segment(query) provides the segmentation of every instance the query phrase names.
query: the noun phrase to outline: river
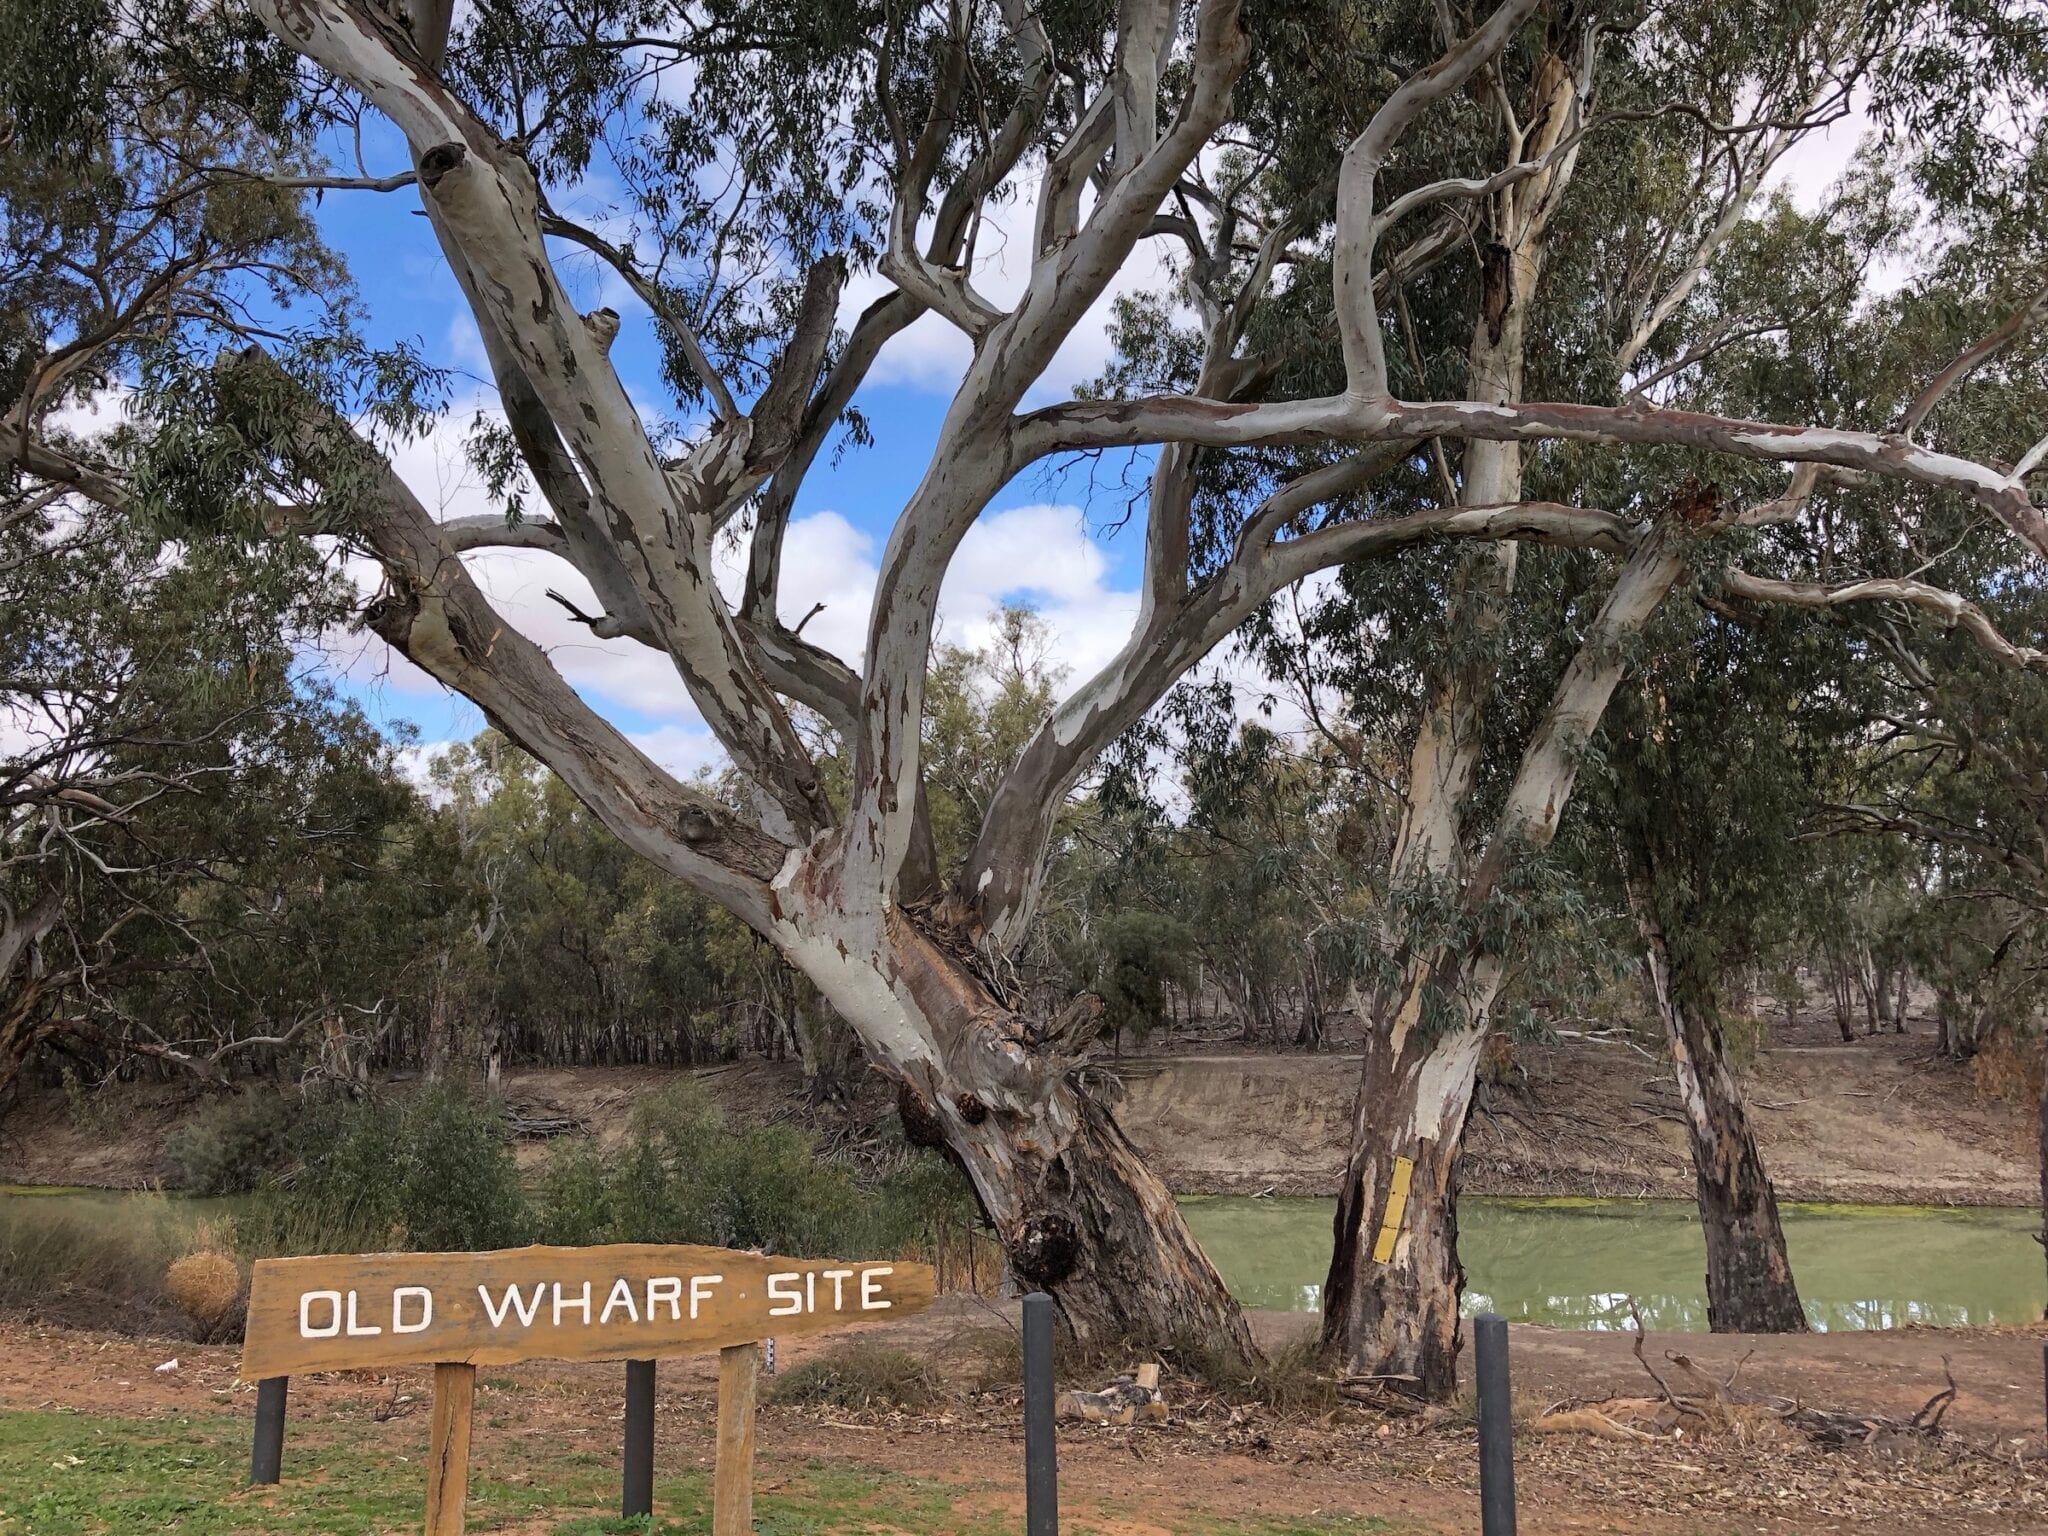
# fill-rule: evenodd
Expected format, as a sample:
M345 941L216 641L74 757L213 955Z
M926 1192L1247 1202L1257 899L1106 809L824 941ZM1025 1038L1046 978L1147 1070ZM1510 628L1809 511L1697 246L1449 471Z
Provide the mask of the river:
M2048 1299L2037 1212L2003 1209L1786 1205L1782 1211L1793 1270L1812 1326L1820 1330L2032 1322L2040 1318ZM1705 1330L1704 1245L1694 1207L1688 1202L1468 1199L1460 1201L1460 1251L1467 1277L1465 1308L1565 1328L1609 1329L1627 1326L1632 1295L1650 1328ZM1233 1292L1250 1307L1317 1311L1330 1249L1332 1200L1195 1197L1182 1203L1185 1216Z
M1819 1330L1909 1326L1973 1326L2036 1321L2048 1304L2037 1213L2007 1209L1786 1205L1783 1211L1793 1267L1811 1323ZM1460 1202L1460 1250L1467 1274L1466 1308L1564 1328L1608 1329L1626 1326L1632 1296L1650 1327L1664 1331L1705 1329L1704 1248L1694 1207L1679 1201L1516 1200L1474 1197ZM1317 1311L1328 1260L1333 1201L1192 1196L1182 1202L1188 1221L1235 1295L1252 1308ZM232 1208L233 1203L98 1191L0 1187L0 1227L51 1220L181 1227Z

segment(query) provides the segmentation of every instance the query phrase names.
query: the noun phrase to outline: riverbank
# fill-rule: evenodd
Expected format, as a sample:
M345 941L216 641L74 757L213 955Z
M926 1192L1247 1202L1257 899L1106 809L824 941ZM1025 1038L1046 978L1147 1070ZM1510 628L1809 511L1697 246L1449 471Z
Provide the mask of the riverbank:
M2037 1128L2026 1108L1980 1094L1968 1068L1938 1056L1922 1039L1887 1035L1843 1045L1782 1046L1760 1052L1742 1075L1753 1125L1780 1199L1855 1204L2038 1206ZM1695 1174L1668 1064L1621 1044L1558 1044L1518 1048L1520 1075L1510 1086L1481 1085L1460 1165L1462 1188L1473 1194L1692 1199ZM1333 1195L1346 1156L1357 1058L1339 1055L1259 1054L1135 1058L1122 1064L1124 1124L1180 1192Z
M2037 1132L2030 1109L1979 1093L1970 1069L1937 1056L1924 1036L1879 1035L1846 1045L1790 1044L1763 1050L1743 1074L1753 1121L1779 1195L1784 1200L1897 1205L2038 1206ZM1104 1065L1123 1088L1118 1114L1134 1139L1180 1194L1333 1194L1346 1150L1357 1064L1353 1055L1210 1050L1128 1056ZM1514 1085L1482 1087L1465 1146L1462 1186L1473 1194L1691 1199L1694 1176L1667 1064L1620 1043L1521 1046ZM114 1084L80 1101L52 1093L31 1098L0 1119L0 1182L138 1188L165 1181L164 1138L206 1101L195 1084ZM506 1099L531 1122L569 1122L577 1133L608 1138L621 1132L634 1104L682 1074L643 1068L540 1068L507 1073ZM726 1110L746 1118L804 1116L801 1085L793 1064L747 1060L691 1073ZM880 1119L894 1102L881 1084L870 1081L855 1099L855 1119Z
M1517 1468L1524 1536L1602 1531L1664 1536L1777 1532L1976 1536L2039 1529L2048 1512L2048 1469L2037 1400L2041 1328L1684 1341L1703 1369L1722 1376L1747 1354L1743 1383L1815 1405L1908 1414L1941 1387L1946 1354L1959 1392L1938 1440L1829 1450L1784 1437L1634 1442L1530 1431L1527 1420L1557 1398L1640 1393L1647 1384L1624 1336L1511 1331L1522 1431ZM282 1488L243 1488L252 1393L236 1379L233 1350L0 1325L0 1529L96 1536L160 1528L170 1508L192 1536L231 1536L290 1528L345 1532L402 1529L418 1519L427 1383L423 1371L337 1373L294 1380ZM1388 1420L1358 1408L1300 1417L1209 1402L1169 1368L1170 1423L1142 1428L1061 1427L1062 1507L1068 1526L1110 1536L1302 1536L1371 1531L1386 1536L1470 1536L1476 1517L1474 1441L1467 1412ZM764 1529L840 1533L917 1530L984 1536L1015 1529L1021 1506L1021 1436L1016 1388L986 1363L1016 1321L1011 1308L950 1298L926 1316L870 1331L870 1340L940 1362L949 1385L938 1398L908 1411L770 1404L759 1415L758 1486ZM472 1510L478 1527L554 1536L613 1530L622 1380L618 1367L545 1363L485 1371L478 1396ZM659 1375L657 1504L668 1536L701 1531L711 1446L711 1361L666 1361ZM1258 1313L1254 1327L1271 1348L1313 1319ZM808 1339L785 1347L783 1372L835 1346Z

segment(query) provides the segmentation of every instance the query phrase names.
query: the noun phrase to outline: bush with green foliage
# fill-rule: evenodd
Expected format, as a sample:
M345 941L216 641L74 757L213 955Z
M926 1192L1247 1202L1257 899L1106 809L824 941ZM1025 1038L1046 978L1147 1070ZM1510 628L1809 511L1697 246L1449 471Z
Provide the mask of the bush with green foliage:
M552 1157L536 1195L536 1228L544 1240L557 1243L666 1242L757 1249L796 1256L895 1257L934 1246L943 1231L972 1221L972 1198L957 1173L935 1157L906 1155L885 1173L864 1180L850 1165L821 1155L814 1140L793 1125L731 1124L695 1085L684 1085L639 1105L626 1141L608 1152L588 1143L566 1145Z
M462 1251L536 1241L575 1245L627 1242L691 1243L810 1256L865 1258L927 1257L963 1248L978 1217L971 1191L956 1170L935 1155L885 1148L871 1172L822 1153L813 1138L793 1125L731 1124L698 1087L687 1083L640 1104L625 1139L608 1149L582 1139L559 1144L534 1188L523 1188L503 1120L495 1109L452 1090L430 1087L404 1098L343 1101L308 1110L289 1132L289 1161L260 1179L251 1210L237 1223L241 1246L256 1253L403 1249Z
M164 1163L176 1187L192 1195L221 1195L246 1192L255 1188L264 1175L284 1162L289 1155L294 1112L292 1104L274 1091L259 1087L211 1103L203 1112L177 1127L164 1142Z
M253 1209L240 1225L243 1245L258 1251L291 1252L405 1249L457 1251L501 1247L530 1240L531 1218L503 1120L494 1109L453 1091L429 1087L402 1099L347 1101L312 1108L300 1117L290 1136L292 1163L261 1181Z

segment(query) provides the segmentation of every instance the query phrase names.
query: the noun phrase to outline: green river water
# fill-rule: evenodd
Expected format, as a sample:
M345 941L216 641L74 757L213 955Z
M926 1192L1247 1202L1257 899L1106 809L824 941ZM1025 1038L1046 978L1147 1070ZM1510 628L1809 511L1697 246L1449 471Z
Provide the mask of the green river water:
M1636 1298L1648 1327L1664 1330L1705 1330L1704 1245L1694 1206L1678 1201L1519 1200L1467 1198L1459 1204L1460 1253L1467 1277L1465 1309L1568 1328L1611 1329L1628 1325L1628 1297ZM1818 1329L1983 1325L2038 1320L2048 1300L2037 1213L2022 1210L1789 1205L1782 1211L1794 1274L1811 1323ZM1187 1220L1234 1294L1253 1308L1317 1311L1330 1248L1332 1200L1200 1197L1182 1203Z
M1662 1330L1705 1330L1704 1249L1694 1207L1677 1201L1516 1200L1469 1198L1460 1202L1460 1252L1467 1274L1466 1309L1567 1328L1609 1329L1627 1325L1629 1296L1637 1300L1650 1327ZM1811 1322L1821 1329L1983 1325L2037 1320L2048 1302L2036 1213L2023 1210L1787 1205L1783 1214L1795 1273ZM1181 1204L1190 1225L1235 1295L1252 1308L1316 1311L1328 1259L1333 1201L1192 1196ZM232 1207L232 1203L111 1192L0 1187L0 1227L43 1219L184 1224Z

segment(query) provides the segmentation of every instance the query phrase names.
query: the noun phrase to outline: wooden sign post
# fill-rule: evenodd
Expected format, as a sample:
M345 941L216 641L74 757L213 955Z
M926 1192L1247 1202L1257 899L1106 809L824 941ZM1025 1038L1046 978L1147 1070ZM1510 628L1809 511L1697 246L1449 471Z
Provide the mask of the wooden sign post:
M427 1536L459 1536L463 1529L476 1366L536 1359L652 1361L661 1357L720 1351L713 1536L750 1533L754 1397L760 1338L824 1332L922 1311L935 1298L935 1272L924 1264L800 1260L696 1246L615 1245L590 1248L534 1247L485 1253L381 1254L261 1260L254 1267L241 1374L246 1381L305 1372L411 1364L434 1366L426 1524Z

